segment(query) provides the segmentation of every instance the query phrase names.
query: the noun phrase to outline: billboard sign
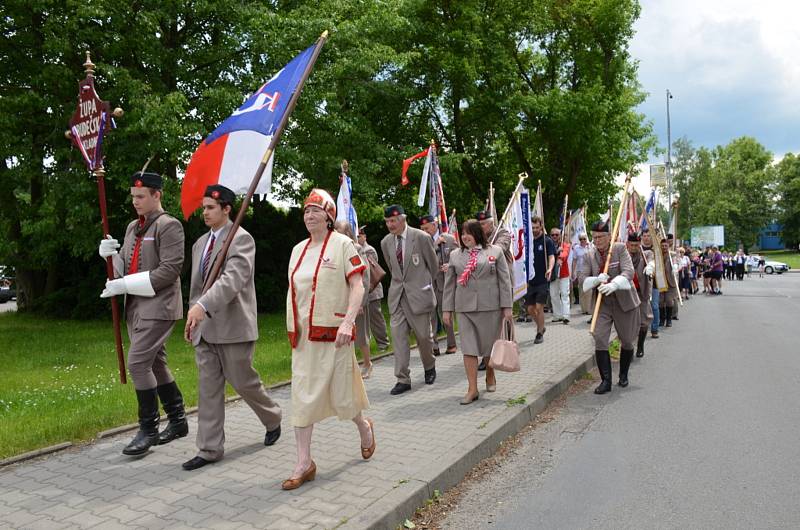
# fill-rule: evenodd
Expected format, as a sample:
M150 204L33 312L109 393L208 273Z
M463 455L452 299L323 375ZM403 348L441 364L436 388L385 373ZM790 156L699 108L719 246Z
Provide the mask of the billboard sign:
M724 246L724 226L700 226L700 227L691 227L691 246L695 248L703 248L714 245L720 247Z

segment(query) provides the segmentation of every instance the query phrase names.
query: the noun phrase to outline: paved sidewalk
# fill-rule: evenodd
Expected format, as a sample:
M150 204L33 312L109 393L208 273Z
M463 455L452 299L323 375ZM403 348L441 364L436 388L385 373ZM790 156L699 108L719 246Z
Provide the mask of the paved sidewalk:
M437 490L455 485L474 464L493 453L501 441L529 422L545 405L591 365L593 348L584 317L576 317L570 326L550 323L542 345L533 345L534 331L531 324L517 325L517 335L523 354L521 373L498 373L497 393L482 392L479 401L467 407L458 404L467 388L460 354L438 356L436 384L425 386L419 356L412 354L412 391L398 397L388 395L394 383L392 356L379 360L367 385L372 407L367 416L374 418L377 450L370 462L360 458L358 431L351 422L328 419L315 427L312 453L318 468L316 480L292 492L281 491L280 484L294 469L294 440L290 422L289 386L272 392L284 409L283 436L274 447L263 447L264 430L251 410L241 400L227 407L225 460L192 472L182 470L180 464L195 455L196 416L190 416L190 436L155 449L143 458L133 459L120 454L132 433L122 434L81 447L0 469L0 527L57 529L62 528L324 528L394 528Z

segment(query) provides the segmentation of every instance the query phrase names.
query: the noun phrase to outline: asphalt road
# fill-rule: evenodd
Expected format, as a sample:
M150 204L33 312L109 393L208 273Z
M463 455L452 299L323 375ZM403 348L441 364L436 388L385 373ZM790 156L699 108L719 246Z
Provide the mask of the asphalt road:
M556 419L526 434L521 447L488 477L467 487L457 507L442 523L445 528L539 529L562 528L800 528L800 320L800 273L725 283L722 297L698 296L687 302L673 328L663 331L659 340L647 340L645 358L634 361L627 390L616 386L610 395L595 396L592 387L570 398Z

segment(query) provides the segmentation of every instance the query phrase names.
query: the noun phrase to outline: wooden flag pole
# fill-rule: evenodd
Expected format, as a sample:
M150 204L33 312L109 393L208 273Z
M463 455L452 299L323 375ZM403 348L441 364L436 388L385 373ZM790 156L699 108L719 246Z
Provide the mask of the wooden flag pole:
M232 226L227 235L224 243L205 282L203 289L203 294L211 287L218 277L229 248L236 233L243 220L253 196L262 176L287 123L288 119L296 105L303 88L328 37L328 33L326 29L319 38L313 51L312 56L302 75L300 82L292 95L285 112L255 173Z
M612 232L611 239L608 249L604 268L601 272L606 272L608 269L610 264L613 246L616 242L618 236L619 228L621 221L623 208L619 208L618 214L614 224L614 231ZM603 295L599 292L598 292L592 319L590 333L593 334L595 330ZM623 196L621 204L623 204L627 199L629 186L631 182L631 176L629 172L626 178L624 188Z

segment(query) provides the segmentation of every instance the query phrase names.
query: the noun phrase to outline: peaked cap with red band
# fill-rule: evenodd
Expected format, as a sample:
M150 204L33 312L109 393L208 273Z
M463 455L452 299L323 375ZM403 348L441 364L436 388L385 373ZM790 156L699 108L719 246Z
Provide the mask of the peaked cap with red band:
M315 188L311 190L309 195L304 202L304 208L306 207L313 206L322 209L327 215L330 221L336 221L336 203L328 192L322 189Z

